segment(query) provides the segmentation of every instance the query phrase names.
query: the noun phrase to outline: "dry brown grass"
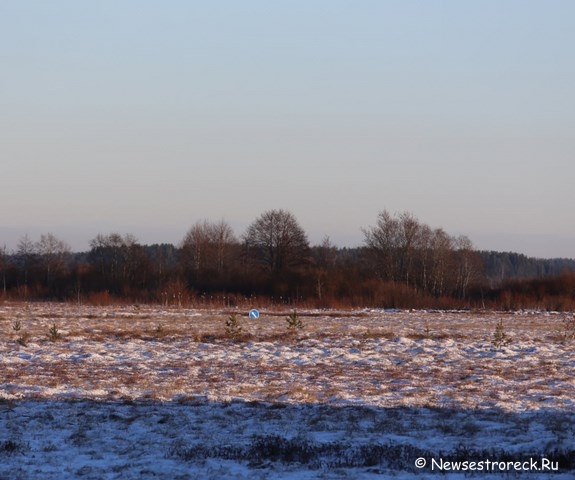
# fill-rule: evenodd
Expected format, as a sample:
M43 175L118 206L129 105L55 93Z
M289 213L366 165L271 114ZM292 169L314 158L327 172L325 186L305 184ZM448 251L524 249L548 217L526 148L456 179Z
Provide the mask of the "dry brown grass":
M81 307L39 304L28 306L3 306L0 312L0 353L17 359L3 365L4 393L9 396L24 392L25 396L43 395L46 388L66 390L77 396L89 395L110 398L144 398L192 400L198 396L240 397L248 400L318 402L349 398L362 399L374 398L392 405L441 405L459 403L474 407L505 401L507 393L522 398L556 396L567 401L574 393L568 365L569 346L563 338L553 341L547 333L561 326L562 317L549 315L505 315L505 327L514 340L513 349L492 350L491 337L501 314L435 313L406 312L389 314L385 313L339 312L337 316L298 312L306 327L288 335L285 318L289 311L265 314L257 321L238 314L243 333L231 339L224 329L230 311L155 310L150 307ZM55 344L49 341L46 334L54 323L62 336ZM314 348L320 356L316 362L305 361L306 355ZM29 335L26 346L17 343L17 336ZM29 361L28 356L42 354L43 361ZM449 357L450 348L459 353L457 357ZM17 319L20 323L20 331L12 328ZM522 350L521 342L526 342L527 348ZM508 393L499 391L504 385Z

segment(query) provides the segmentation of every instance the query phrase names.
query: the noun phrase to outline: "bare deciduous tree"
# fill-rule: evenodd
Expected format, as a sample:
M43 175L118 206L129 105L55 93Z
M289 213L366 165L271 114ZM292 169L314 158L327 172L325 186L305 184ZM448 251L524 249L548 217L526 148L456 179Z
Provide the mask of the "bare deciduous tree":
M378 214L376 225L363 230L366 245L370 250L375 263L375 268L380 277L387 280L394 281L398 280L397 248L399 243L400 229L399 220L394 218L386 209Z
M260 263L265 266L272 273L280 273L292 267L303 264L308 260L309 242L304 231L293 214L282 209L266 211L249 226L244 236L244 240L250 254Z
M317 278L317 282L316 289L317 297L320 302L323 300L325 286L330 271L335 267L337 255L337 248L330 240L329 236L325 236L322 241L321 245L313 247L313 260Z
M470 239L466 236L461 235L456 239L455 244L457 251L458 276L457 281L457 286L459 298L463 299L466 298L470 284L478 279L478 275L481 270L480 260L476 252Z
M50 285L55 277L62 274L66 271L71 250L67 243L59 239L50 233L40 235L40 239L35 246L36 251L39 256L39 260L46 277L47 285Z
M207 270L222 274L228 264L233 247L237 242L232 229L228 223L223 220L216 222L211 222L207 220L202 220L193 225L187 233L181 245L184 260L188 267L194 271L198 272Z
M147 266L147 258L142 247L133 235L127 234L123 236L117 233L106 235L98 234L90 243L89 261L96 266L102 279L109 284L112 293L119 293L140 284L144 283Z
M7 263L7 256L6 247L5 244L1 250L0 248L0 270L2 273L2 288L3 296L5 297L7 292L6 275Z
M440 228L432 230L429 226L420 223L413 215L406 213L393 216L384 209L378 216L376 225L363 230L366 244L371 255L372 262L379 277L386 281L403 282L408 286L438 297L446 295L456 295L461 299L465 298L470 284L478 267L470 240L466 237L453 238Z
M18 266L19 266L23 276L23 282L25 295L27 295L30 281L31 272L37 259L36 250L34 243L27 234L20 238L17 246L17 250L16 254Z
M447 284L449 279L449 275L452 271L452 262L453 240L442 228L438 228L433 231L433 236L431 242L431 246L432 264L430 293L438 297L445 295L447 291Z

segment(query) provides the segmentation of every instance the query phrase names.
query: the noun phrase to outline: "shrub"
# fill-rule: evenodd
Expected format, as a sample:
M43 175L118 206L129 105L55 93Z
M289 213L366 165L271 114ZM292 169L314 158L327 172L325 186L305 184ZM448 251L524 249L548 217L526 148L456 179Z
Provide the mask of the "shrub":
M4 441L0 441L0 454L9 455L19 454L23 454L29 447L28 445L14 440L6 440Z
M28 341L30 338L30 334L26 332L23 332L21 335L20 334L16 340L16 341L18 344L25 347L27 345Z
M564 340L568 340L575 339L575 316L570 316L572 317L565 317L563 321L562 338Z

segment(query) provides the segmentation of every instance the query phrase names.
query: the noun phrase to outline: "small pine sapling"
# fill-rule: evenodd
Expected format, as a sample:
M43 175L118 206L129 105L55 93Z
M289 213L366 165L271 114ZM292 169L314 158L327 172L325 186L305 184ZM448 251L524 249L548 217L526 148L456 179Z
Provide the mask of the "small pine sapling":
M495 348L501 348L510 344L512 341L506 333L504 327L502 319L500 319L496 326L493 334L493 338L492 343Z
M242 332L242 328L237 318L236 314L231 314L225 322L225 331L227 336L233 339L238 339Z
M54 324L49 328L48 337L50 341L55 342L61 338L61 334L58 330L55 324Z
M30 336L27 332L22 332L22 326L20 320L15 320L12 326L12 329L17 333L21 332L20 333L16 340L17 343L22 346L26 346Z
M295 310L286 318L287 326L288 330L302 329L303 328L303 324L299 316Z

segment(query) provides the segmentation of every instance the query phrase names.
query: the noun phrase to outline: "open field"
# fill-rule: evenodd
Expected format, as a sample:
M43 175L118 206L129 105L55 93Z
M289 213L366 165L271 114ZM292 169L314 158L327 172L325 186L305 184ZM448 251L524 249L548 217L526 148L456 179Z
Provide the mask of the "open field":
M431 460L476 462L474 476L499 476L501 469L484 462L514 461L539 473L527 472L529 478L571 478L575 471L575 344L572 314L468 312L299 311L304 328L287 330L287 311L262 312L260 320L247 319L246 312L236 312L242 330L233 337L224 325L232 312L138 306L122 307L97 307L51 304L4 304L0 305L0 478L382 478L434 478L442 473ZM443 469L444 478L464 478L464 472ZM504 327L498 340L493 336L499 320ZM426 459L426 466L418 470L414 464L419 457ZM513 468L503 474L522 475Z

